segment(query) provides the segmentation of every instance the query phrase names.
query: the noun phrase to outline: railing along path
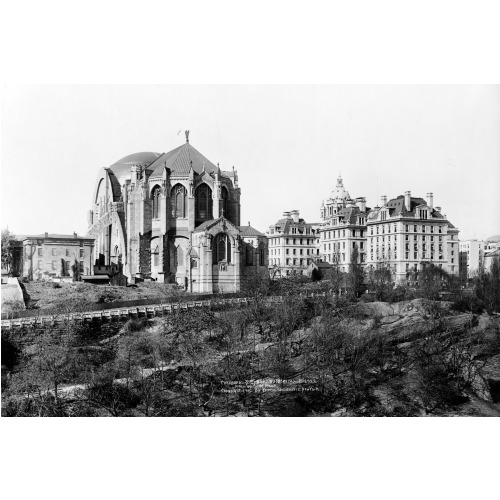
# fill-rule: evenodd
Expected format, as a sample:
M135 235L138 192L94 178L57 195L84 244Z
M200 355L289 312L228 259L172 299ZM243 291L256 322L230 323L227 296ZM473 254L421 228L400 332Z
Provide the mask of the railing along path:
M167 314L171 314L176 311L215 306L225 306L229 305L238 306L244 306L249 304L255 300L254 298L227 298L223 299L197 300L188 302L176 303L159 304L131 307L126 307L104 310L51 315L42 315L11 319L1 321L1 329L7 329L22 328L26 326L36 326L53 325L70 321L77 321L84 322L97 320L101 321L105 320L122 319L137 317L152 317ZM273 296L265 298L266 304L279 303L283 301L283 296ZM302 297L317 297L321 296L325 297L328 293L324 293L298 294Z

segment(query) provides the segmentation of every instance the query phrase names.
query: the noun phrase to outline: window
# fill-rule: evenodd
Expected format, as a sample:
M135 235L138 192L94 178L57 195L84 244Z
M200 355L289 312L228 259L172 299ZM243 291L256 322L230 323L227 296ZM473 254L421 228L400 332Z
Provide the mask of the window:
M81 261L79 263L79 272L82 273L84 272L84 263L85 262Z
M223 216L227 218L229 214L228 209L229 203L228 205L229 195L227 188L223 186L221 189L221 198L220 216Z
M187 215L186 209L187 197L187 191L185 187L180 184L176 184L171 191L171 216L174 218L185 218Z
M160 216L160 197L161 191L160 186L156 185L153 189L151 196L152 197L152 201L153 219L158 219Z
M248 244L247 246L246 244L246 253L245 251L246 262L245 260L246 265L253 265L253 258L254 250L252 246Z
M153 266L157 267L158 266L160 265L160 259L159 250L159 246L157 245L154 249L152 253L153 257Z
M417 232L417 225L414 225L414 232Z
M214 217L212 213L213 207L212 192L209 186L203 183L196 189L195 196L195 207L196 219L201 221L206 220L210 220Z
M56 270L57 268L57 261L52 261L52 270Z
M80 258L83 258L85 254L85 252L83 248L81 248L80 251Z
M38 260L38 269L42 269L42 260Z
M66 249L65 254L68 258L70 255L70 249Z
M212 249L212 256L213 264L216 264L224 260L229 263L231 260L231 245L230 238L227 234L223 233L219 233L213 240Z
M52 256L56 256L57 254L57 250L58 249L54 248L52 250Z
M38 256L42 256L43 254L42 248L38 248Z
M265 252L264 248L260 248L259 251L259 260L260 266L265 266Z

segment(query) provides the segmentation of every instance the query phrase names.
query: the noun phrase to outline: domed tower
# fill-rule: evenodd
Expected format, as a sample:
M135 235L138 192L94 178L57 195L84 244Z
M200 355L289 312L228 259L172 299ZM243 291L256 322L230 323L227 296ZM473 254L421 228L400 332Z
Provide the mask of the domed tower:
M340 174L338 175L336 187L333 190L329 198L326 203L326 206L322 206L321 213L321 218L325 220L330 217L337 215L339 211L343 208L345 208L351 199L349 192L345 188L343 184L343 180Z

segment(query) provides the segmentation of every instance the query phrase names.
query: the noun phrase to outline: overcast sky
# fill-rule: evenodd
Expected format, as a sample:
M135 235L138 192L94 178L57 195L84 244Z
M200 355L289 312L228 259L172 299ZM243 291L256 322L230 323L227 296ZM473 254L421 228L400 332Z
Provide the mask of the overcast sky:
M340 171L351 197L365 196L370 207L377 205L382 194L391 198L410 190L413 196L424 197L429 190L434 193L434 202L460 230L460 238L484 238L500 232L500 86L298 86L265 85L255 86L150 86L144 85L62 86L6 86L2 94L2 151L1 224L19 235L48 232L85 234L93 190L98 170L132 153L143 151L167 152L185 142L184 129L190 129L190 143L213 162L228 170L234 165L238 172L241 190L242 224L250 223L263 232L286 211L298 209L307 222L319 221L321 202L329 197Z

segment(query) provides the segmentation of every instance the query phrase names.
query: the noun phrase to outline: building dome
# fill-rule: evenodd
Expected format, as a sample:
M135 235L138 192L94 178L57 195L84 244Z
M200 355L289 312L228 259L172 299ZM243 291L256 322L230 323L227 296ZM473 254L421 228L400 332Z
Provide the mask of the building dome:
M343 185L343 181L340 175L339 176L337 180L337 184L331 195L331 199L336 200L346 200L351 198L350 195Z
M493 235L495 236L490 236L486 241L490 243L495 243L500 242L500 235Z
M127 156L119 160L110 166L109 169L114 175L121 186L127 178L130 178L130 170L132 165L138 165L145 167L152 163L161 156L159 153L151 152L139 152Z
M138 152L140 153L135 153L127 156L115 162L112 166L117 165L132 165L136 164L147 165L157 159L160 155L159 153L151 152Z

